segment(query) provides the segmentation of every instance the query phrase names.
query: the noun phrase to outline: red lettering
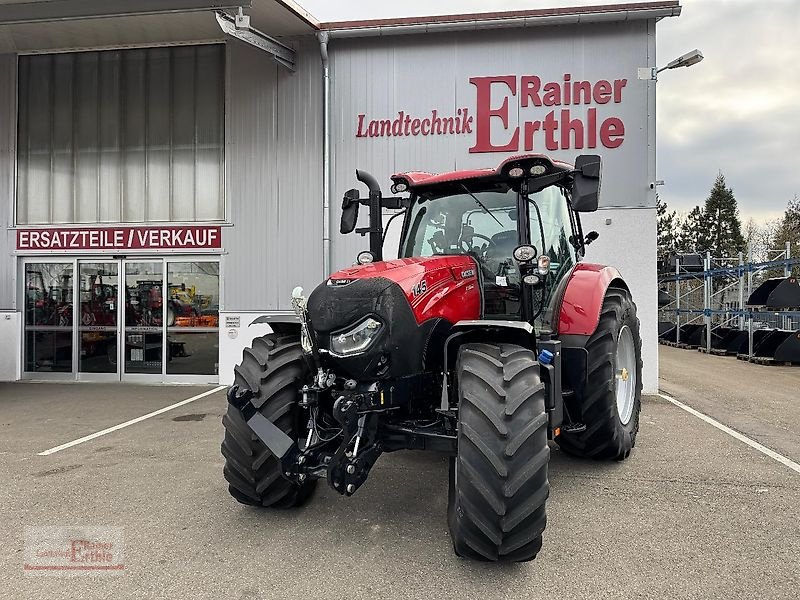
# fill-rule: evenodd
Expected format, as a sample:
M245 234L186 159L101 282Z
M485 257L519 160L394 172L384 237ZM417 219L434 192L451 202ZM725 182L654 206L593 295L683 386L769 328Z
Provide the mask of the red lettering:
M600 128L600 139L602 144L607 148L617 148L623 143L623 139L625 132L623 123L620 118L612 117L604 120Z
M627 85L627 79L623 79L619 80L614 80L614 103L620 103L622 98L622 89Z
M524 150L530 152L535 150L534 136L535 132L539 130L541 126L541 121L536 120L532 122L526 122L524 129Z
M404 125L404 133L405 137L410 135L410 131L411 117L408 115L405 116Z
M539 95L539 91L541 84L541 79L537 76L523 76L521 79L521 107L528 107L529 102L538 107L542 105L542 102Z
M451 134L455 133L455 117L447 117L442 119L443 129L444 134Z
M595 84L593 94L594 101L599 104L605 104L609 102L612 88L610 82L606 80L600 80Z
M558 149L558 144L555 138L555 134L558 129L558 122L555 117L555 110L548 113L543 122L543 128L545 132L545 145L548 150L553 151Z
M591 104L591 85L589 81L580 81L573 84L573 98L572 103L576 105L581 103L586 104ZM583 100L581 102L581 96L583 96Z
M386 136L390 135L391 127L391 121L387 119L380 121L380 136Z
M550 82L544 85L544 90L545 94L543 100L544 106L556 106L561 104L561 89L558 83Z
M473 116L468 116L468 108L464 108L462 115L462 129L463 133L472 133Z
M412 120L411 125L411 135L416 136L418 136L420 132L420 126L421 124L420 119L416 118Z
M423 136L426 136L430 134L431 123L431 119L426 118L422 120L421 125L421 132Z
M363 131L363 125L365 117L365 114L359 114L358 117L358 125L357 130L356 137L366 137L366 135Z
M393 136L402 136L402 125L404 113L402 110L398 114L398 118L392 122L392 127L391 131Z
M588 148L596 148L597 144L597 131L596 127L597 121L597 115L596 117L597 109L595 108L590 108L587 112L587 116L588 124L587 128L588 132Z
M491 117L499 117L505 129L509 129L508 100L509 96L505 96L502 105L496 109L491 109L491 87L493 83L504 84L508 87L511 96L516 96L516 76L501 76L499 77L476 77L470 78L470 83L476 87L477 91L476 96L477 114L475 119L476 125L476 138L475 145L469 149L469 153L486 152L505 152L518 150L519 144L519 127L514 127L511 139L507 144L496 146L491 143Z
M570 111L566 109L561 111L561 149L570 149L570 133L574 131L575 149L582 149L584 145L584 125L580 119L576 119L570 120Z

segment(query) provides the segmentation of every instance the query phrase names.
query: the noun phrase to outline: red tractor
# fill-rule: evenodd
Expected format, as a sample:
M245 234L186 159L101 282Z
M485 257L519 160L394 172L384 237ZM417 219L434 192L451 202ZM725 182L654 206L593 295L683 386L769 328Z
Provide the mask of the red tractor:
M380 454L404 449L431 450L450 454L448 523L454 549L459 556L487 561L528 561L541 550L548 493L549 439L574 456L619 460L629 457L638 430L641 390L641 346L636 308L627 285L616 269L581 261L597 232L583 233L579 213L597 210L600 184L600 156L580 155L574 166L536 154L508 158L498 168L435 174L413 171L392 176L392 191L408 197L383 197L376 179L359 170L356 177L370 189L363 200L356 189L344 194L341 233L354 231L359 205L369 206L369 226L356 232L369 236L370 250L359 253L356 266L334 273L306 299L297 287L291 299L300 323L271 323L274 333L255 339L236 369L224 423L224 475L234 498L243 504L279 508L297 507L309 498L319 478L347 497L364 484ZM398 259L382 261L382 209L397 209L404 218Z

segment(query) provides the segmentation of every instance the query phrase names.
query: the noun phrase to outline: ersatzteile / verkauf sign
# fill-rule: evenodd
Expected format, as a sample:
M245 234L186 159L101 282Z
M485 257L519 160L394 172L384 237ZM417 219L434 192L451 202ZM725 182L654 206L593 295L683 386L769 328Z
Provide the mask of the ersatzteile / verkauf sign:
M135 250L212 250L221 248L221 228L217 226L166 226L162 227L111 227L18 229L16 237L16 250L21 251L112 251Z

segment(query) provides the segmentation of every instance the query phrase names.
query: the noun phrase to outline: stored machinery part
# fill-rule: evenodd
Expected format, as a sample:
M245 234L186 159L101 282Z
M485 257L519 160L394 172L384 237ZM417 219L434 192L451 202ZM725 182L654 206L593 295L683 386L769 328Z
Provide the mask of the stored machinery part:
M746 302L746 306L751 306L764 307L768 309L777 309L800 308L800 279L793 277L783 277L781 278L772 278L766 280L754 290Z
M573 432L562 429L562 434L555 439L562 450L573 455L598 459L626 459L634 446L639 426L639 416L641 405L642 373L641 345L636 307L628 290L620 288L609 288L606 294L598 327L587 343L588 361L588 376L584 387L575 391L574 402L568 403L566 408L572 418L587 425L585 431Z
M309 497L315 481L324 478L332 490L346 497L358 492L382 453L408 449L437 451L451 457L448 523L455 553L466 558L491 561L528 561L541 549L548 493L549 439L555 439L567 452L598 458L624 458L631 452L638 427L641 386L641 354L636 310L620 273L612 267L582 262L587 246L598 237L596 232L583 233L579 216L597 209L600 184L600 156L579 156L574 166L538 154L508 158L496 168L440 174L410 172L393 175L392 191L409 197L384 197L376 179L360 170L356 177L370 189L367 198L354 189L344 193L340 231L365 235L370 245L355 257L355 265L332 274L307 297L299 287L292 292L292 324L266 319L274 333L256 340L244 356L229 394L222 451L231 494L242 503L276 507L294 507ZM398 259L383 261L383 210L396 210L404 218ZM369 209L369 226L356 230L361 205Z
M545 502L549 494L547 426L544 385L539 376L539 364L530 349L508 344L466 344L460 348L458 362L459 414L458 455L451 460L448 518L451 537L455 551L459 556L481 560L499 560L524 561L534 559L542 544L542 533L546 526Z

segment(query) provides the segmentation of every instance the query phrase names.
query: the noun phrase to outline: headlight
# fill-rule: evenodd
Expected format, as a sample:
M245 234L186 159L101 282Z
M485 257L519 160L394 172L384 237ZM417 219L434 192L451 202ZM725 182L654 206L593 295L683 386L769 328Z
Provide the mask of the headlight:
M536 248L530 245L521 245L514 249L513 254L514 259L521 263L527 262L533 260L536 256Z
M357 256L357 263L360 265L370 264L370 263L374 262L374 258L373 254L369 251L361 251Z
M538 272L542 277L548 274L550 270L550 259L548 255L543 255L538 258Z
M536 164L531 167L530 170L531 175L535 176L539 176L545 174L547 170L547 169L544 165L540 164Z
M333 354L343 356L357 354L363 352L376 339L382 328L382 324L374 318L369 317L350 329L331 334L329 351Z

